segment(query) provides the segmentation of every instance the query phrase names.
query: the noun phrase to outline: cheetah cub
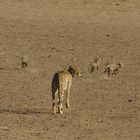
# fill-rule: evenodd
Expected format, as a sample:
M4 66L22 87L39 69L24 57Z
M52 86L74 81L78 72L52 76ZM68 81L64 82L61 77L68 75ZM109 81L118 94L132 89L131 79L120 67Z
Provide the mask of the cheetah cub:
M91 73L95 71L96 69L98 72L101 61L101 58L95 58L94 64L93 62L90 72L91 70Z
M28 66L27 61L28 61L27 57L23 56L21 58L21 64L22 68L26 68Z
M114 64L106 64L104 73L108 72L106 73L108 73L108 77L110 77L111 74L112 76L117 74L118 73L120 68L123 67L123 63L121 62L122 63Z
M55 106L56 95L58 96L57 100L58 108L58 112L59 114L63 114L63 104L62 106L63 100L64 92L67 91L66 94L66 107L69 108L69 102L70 90L72 82L72 78L77 75L77 76L81 76L81 70L79 68L75 67L69 66L68 70L64 71L60 71L55 73L52 80L52 86L51 84L52 92L52 103L53 111L56 115L56 104Z

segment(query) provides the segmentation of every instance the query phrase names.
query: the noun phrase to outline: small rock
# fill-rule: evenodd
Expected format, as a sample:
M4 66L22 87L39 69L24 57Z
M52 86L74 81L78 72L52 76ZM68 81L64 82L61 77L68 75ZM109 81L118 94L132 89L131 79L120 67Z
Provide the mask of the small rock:
M121 4L119 3L114 4L118 6Z
M132 99L128 99L128 102L132 102Z

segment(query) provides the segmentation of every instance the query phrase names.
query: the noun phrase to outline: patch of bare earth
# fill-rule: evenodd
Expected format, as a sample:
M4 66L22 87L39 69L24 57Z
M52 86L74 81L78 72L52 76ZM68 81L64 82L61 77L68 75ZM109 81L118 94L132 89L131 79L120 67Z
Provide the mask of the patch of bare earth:
M138 0L86 0L34 0L0 0L0 140L79 140L140 140L140 49L140 1ZM82 77L74 79L71 91L70 110L65 109L63 115L56 115L52 114L51 103L51 91L50 84L54 72L67 68L69 64L74 64L79 66L83 73ZM109 78L103 73L106 62L115 63L120 61L124 63L124 67L119 72L116 76ZM98 73L90 73L89 66L98 55L102 58L101 68ZM24 56L28 58L28 65L25 69L21 67L21 57Z

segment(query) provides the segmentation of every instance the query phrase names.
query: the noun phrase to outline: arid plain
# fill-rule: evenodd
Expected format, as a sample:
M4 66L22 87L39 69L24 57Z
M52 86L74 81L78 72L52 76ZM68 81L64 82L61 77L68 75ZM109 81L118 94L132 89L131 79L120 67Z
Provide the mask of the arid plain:
M48 0L0 0L0 140L140 140L140 0ZM70 64L75 65L80 67L82 72L82 76L74 78L71 90L70 105L70 110L64 108L64 115L52 114L51 89L51 82L53 75L56 71L66 69ZM109 78L104 73L104 67L106 63L117 63L122 61L124 65L117 75ZM98 72L90 73L90 67L96 57L101 57L101 66ZM28 65L25 69L21 68L21 56L28 58Z

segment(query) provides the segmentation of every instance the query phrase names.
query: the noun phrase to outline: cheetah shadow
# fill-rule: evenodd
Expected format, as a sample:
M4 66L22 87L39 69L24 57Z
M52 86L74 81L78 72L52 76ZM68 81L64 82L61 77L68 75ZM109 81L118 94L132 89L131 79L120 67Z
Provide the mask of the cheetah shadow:
M52 111L48 112L50 111L44 111L40 109L41 110L37 109L14 109L16 110L12 109L0 109L0 113L8 113L21 114L29 115L30 114L51 114L49 115L54 114L50 112Z

